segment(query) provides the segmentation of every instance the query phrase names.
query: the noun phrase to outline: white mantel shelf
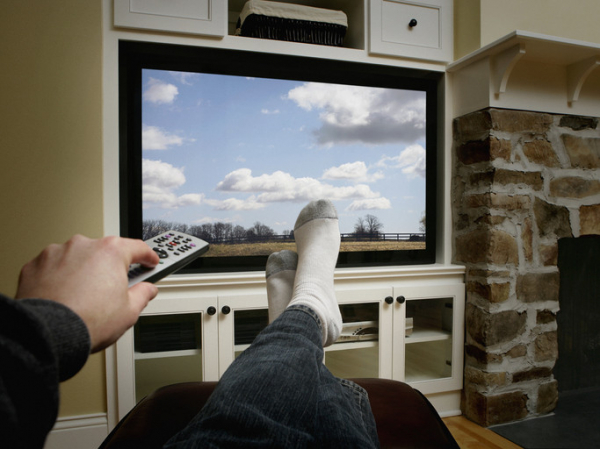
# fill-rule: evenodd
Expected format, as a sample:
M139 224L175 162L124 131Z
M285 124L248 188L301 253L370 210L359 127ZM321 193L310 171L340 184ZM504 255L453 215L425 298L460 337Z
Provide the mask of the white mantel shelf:
M600 45L596 44L521 31L516 31L448 65L447 71L453 79L454 91L454 118L487 107L494 107L555 113L600 116L600 70L596 70L600 64Z

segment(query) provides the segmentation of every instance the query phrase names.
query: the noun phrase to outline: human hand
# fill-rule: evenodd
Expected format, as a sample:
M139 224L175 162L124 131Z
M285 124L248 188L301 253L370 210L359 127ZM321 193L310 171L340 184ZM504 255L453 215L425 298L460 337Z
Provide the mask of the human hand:
M140 313L158 292L157 287L149 283L141 282L129 289L127 273L130 264L137 263L150 267L157 266L159 257L143 241L116 237L107 237L97 240L81 236L75 236L63 245L51 245L22 268L17 291L16 299L31 298L49 299L63 304L78 314L88 327L92 346L92 352L97 352L111 345L128 329L135 324Z

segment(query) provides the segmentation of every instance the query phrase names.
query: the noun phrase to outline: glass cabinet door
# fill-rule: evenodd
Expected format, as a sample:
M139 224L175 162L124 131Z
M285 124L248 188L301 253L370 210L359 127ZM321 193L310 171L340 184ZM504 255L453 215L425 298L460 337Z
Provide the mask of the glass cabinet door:
M268 309L253 309L249 310L238 310L234 311L234 357L237 358L245 349L249 347L256 337L268 324Z
M202 313L189 313L188 314L141 316L134 328L135 371L136 401L140 400L158 388L167 385L182 382L203 380L203 364Z
M132 338L134 361L132 373L135 388L131 395L123 398L123 403L130 400L135 403L158 388L175 383L193 381L211 381L218 380L218 331L217 298L182 295L169 295L163 292L148 305L134 327Z
M244 295L219 296L219 328L218 332L219 342L219 376L222 376L232 362L253 342L256 337L268 324L268 303L266 294L250 294Z
M410 300L406 302L405 333L405 382L411 382L446 378L451 376L452 358L452 334L453 298L436 298L434 299Z
M346 291L336 292L343 321L343 326L341 334L335 344L325 348L325 366L337 377L343 378L380 377L389 377L391 372L390 348L391 338L389 315L391 311L384 310L390 306L383 300L391 291L387 289L376 289L372 291Z
M462 382L462 353L461 348L463 332L459 325L459 319L464 313L464 284L395 288L396 300L394 315L394 341L395 345L394 354L394 378L410 383L424 394L455 388L460 389Z

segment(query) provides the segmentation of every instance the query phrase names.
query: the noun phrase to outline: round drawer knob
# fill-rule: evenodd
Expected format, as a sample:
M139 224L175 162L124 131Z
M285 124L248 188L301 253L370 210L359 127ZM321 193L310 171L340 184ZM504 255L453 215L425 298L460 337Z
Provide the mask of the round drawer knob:
M412 27L410 28L417 26L418 23L416 19L412 18L414 19L411 19L409 23L409 27Z
M393 297L389 296L385 298L385 302L388 304L392 304L393 302Z
M406 300L404 296L398 296L396 299L396 300L399 304L403 304L405 301Z
M216 309L214 306L209 306L207 310L208 315L212 316L215 315L217 310Z
M223 306L222 311L222 313L226 315L230 313L231 312L231 308L228 306Z

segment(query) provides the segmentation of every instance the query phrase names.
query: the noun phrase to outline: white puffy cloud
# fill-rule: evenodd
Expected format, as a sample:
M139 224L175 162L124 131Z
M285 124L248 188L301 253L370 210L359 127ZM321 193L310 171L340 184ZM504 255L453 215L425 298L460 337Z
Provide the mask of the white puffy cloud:
M364 125L368 123L370 105L377 94L375 90L358 86L332 85L317 83L306 83L291 90L288 94L288 98L292 99L302 108L309 111L315 108L322 110L321 119L331 125L337 125L346 127L358 125Z
M197 78L200 77L200 74L191 72L183 72L169 71L170 75L180 83L186 85L193 85L193 81Z
M425 93L421 92L356 86L332 85L317 83L306 83L289 91L288 98L294 101L300 107L306 110L319 109L322 126L314 132L320 145L331 145L341 143L356 143L379 144L395 142L412 142L425 136Z
M142 150L166 150L173 146L181 146L185 140L181 137L170 133L161 129L161 128L154 126L142 125Z
M425 177L426 165L426 150L420 145L416 144L406 147L398 156L392 157L385 157L380 160L377 165L381 167L386 167L401 168L403 173L407 174L410 176L416 176Z
M362 199L358 200L354 200L346 209L347 211L368 210L374 210L391 209L391 202L387 198L383 198Z
M348 163L336 167L332 167L326 170L323 174L323 179L340 180L349 180L365 182L373 182L384 177L381 172L371 173L365 163L361 161L356 162Z
M328 198L332 200L340 200L374 198L380 197L379 193L373 191L365 184L337 187L324 183L317 179L307 177L297 178L285 172L279 171L254 177L250 169L244 168L229 173L217 186L217 190L225 192L257 193L256 202L263 203L290 201L308 201L320 198Z
M160 80L151 77L146 85L146 89L143 93L143 99L152 103L159 104L172 104L178 94L178 89L175 85L166 83Z
M265 208L266 204L257 202L255 196L252 196L246 199L229 198L225 200L219 200L207 199L203 202L212 206L217 210L223 210L232 211L230 210L240 211L257 210Z
M323 175L323 179L362 179L366 177L368 169L365 163L361 161L356 162L343 164L339 166L330 168L326 170Z
M156 160L142 159L142 198L144 208L155 206L170 209L201 204L203 195L199 194L186 194L179 196L174 191L185 184L186 180L183 172L183 168L177 168L170 164Z

